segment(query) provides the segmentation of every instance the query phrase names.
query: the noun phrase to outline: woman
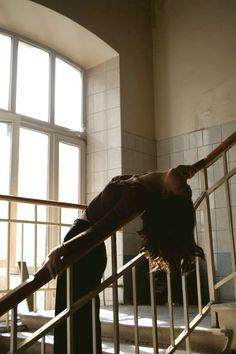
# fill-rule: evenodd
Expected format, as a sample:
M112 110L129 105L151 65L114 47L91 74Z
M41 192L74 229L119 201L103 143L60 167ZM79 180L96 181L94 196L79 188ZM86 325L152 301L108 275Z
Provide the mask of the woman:
M191 196L191 190L186 180L195 174L194 166L182 166L163 172L152 172L139 175L123 175L115 177L105 186L104 190L93 199L79 219L77 219L67 235L63 244L55 248L49 255L46 264L54 278L60 271L60 259L75 252L82 257L73 267L73 297L74 301L98 286L106 266L106 253L103 241L111 234L142 213L143 229L139 232L142 236L141 249L151 259L153 270L170 268L172 270L179 268L180 264L185 273L192 269L195 256L203 257L203 250L195 244L194 237L195 216ZM91 301L76 312L73 319L74 323L74 335L73 352L77 354L92 354L92 340ZM56 315L66 307L66 275L64 271L58 278L57 284L56 307ZM54 342L54 354L66 353L66 322L55 329ZM99 300L97 296L96 300L97 322L97 353L101 354L101 332L99 318ZM92 251L88 252L92 247Z

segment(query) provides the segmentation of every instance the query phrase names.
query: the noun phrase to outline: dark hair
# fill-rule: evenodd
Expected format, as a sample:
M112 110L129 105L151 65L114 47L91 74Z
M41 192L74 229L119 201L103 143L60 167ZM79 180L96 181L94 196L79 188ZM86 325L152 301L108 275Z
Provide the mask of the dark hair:
M168 197L163 198L158 194L152 196L146 210L142 215L143 227L138 233L142 235L141 240L140 251L145 252L147 257L151 259L151 268L153 271L160 270L167 270L168 267L173 272L182 269L183 273L188 273L194 269L195 259L196 255L204 259L204 253L201 247L197 246L194 238L195 216L195 210L191 199L173 195Z

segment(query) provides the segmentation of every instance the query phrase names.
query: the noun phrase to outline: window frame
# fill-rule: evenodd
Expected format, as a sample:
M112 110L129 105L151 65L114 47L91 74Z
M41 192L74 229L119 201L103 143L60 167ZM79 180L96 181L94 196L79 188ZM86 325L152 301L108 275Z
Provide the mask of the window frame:
M85 88L84 71L82 67L68 58L53 50L30 39L12 32L0 28L0 34L11 37L11 67L9 91L9 95L8 110L0 108L0 121L12 124L11 168L9 193L13 195L18 195L18 174L19 132L21 127L48 134L49 136L49 150L48 161L49 165L48 174L48 199L58 200L58 181L55 182L55 172L58 176L58 161L54 161L58 155L58 145L56 148L56 141L59 145L59 140L69 144L78 146L80 150L80 196L78 196L81 203L85 203L85 170L86 166L85 147L86 142L85 125L85 100L84 96ZM45 51L49 54L49 108L48 121L44 121L16 113L16 99L17 77L17 51L19 42L23 42ZM77 131L64 127L55 124L54 119L55 78L55 63L57 57L81 72L82 78L81 103L81 131Z

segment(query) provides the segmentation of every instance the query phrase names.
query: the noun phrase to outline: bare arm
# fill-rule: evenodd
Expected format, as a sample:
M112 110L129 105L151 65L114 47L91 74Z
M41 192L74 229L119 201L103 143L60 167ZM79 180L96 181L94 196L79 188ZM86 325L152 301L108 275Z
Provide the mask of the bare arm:
M103 241L110 235L140 214L145 208L147 195L145 189L133 185L121 187L123 190L121 197L110 211L108 212L94 224L85 231L81 233L77 236L52 250L48 256L48 259L45 264L49 269L52 277L54 277L61 272L70 264L75 262L93 248L94 248Z

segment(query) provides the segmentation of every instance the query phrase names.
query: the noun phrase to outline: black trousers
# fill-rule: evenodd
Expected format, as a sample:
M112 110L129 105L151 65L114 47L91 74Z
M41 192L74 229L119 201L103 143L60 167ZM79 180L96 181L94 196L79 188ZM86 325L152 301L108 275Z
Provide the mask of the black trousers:
M79 261L73 265L73 301L78 299L90 291L96 288L100 283L105 270L107 261L105 245L106 244L102 243ZM73 318L73 327L74 331L73 338L73 354L93 354L92 341L92 302L90 301L74 313ZM66 321L56 327L54 331L54 354L67 354L67 340ZM63 272L57 279L56 301L55 310L56 315L66 308L66 272ZM77 219L74 223L64 239L66 241L74 237L89 227L90 223L85 220ZM96 298L96 322L97 354L102 354L101 343L101 326L99 316L100 303L98 295Z

